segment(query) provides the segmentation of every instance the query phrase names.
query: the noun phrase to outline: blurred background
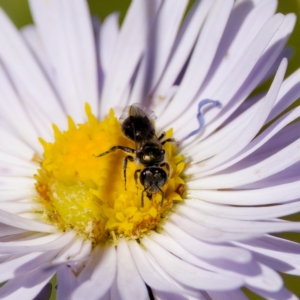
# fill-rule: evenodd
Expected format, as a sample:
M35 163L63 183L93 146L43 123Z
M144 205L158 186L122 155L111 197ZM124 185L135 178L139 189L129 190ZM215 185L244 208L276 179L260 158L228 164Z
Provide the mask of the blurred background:
M26 25L33 23L30 12L27 0L0 0L0 7L6 12L17 27L20 28ZM121 22L131 2L130 0L88 0L89 7L92 15L96 15L102 22L111 12L118 11L120 14ZM294 56L290 59L287 76L300 67L300 21L298 20L297 21L295 29L289 40L288 45L293 47L294 51ZM279 3L278 8L278 12L285 14L292 12L296 14L299 20L300 18L300 0L278 0ZM300 299L300 279L299 277L283 275L286 287L296 294ZM300 234L281 234L282 237L299 242L300 242ZM245 291L249 298L254 300L263 299L246 290ZM51 299L55 299L55 277L52 282L52 294ZM292 220L300 220L300 214L299 214L288 217L287 219ZM190 0L190 7L194 1ZM298 105L300 104L298 100Z

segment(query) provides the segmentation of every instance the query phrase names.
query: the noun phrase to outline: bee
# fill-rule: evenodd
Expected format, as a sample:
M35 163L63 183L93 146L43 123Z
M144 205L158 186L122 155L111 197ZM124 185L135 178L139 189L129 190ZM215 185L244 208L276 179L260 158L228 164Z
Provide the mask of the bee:
M116 145L95 157L101 157L117 150L120 150L129 154L124 158L123 165L123 170L125 190L126 190L126 173L128 161L135 162L145 167L143 168L137 169L134 174L135 183L138 189L138 179L144 188L142 192L141 201L141 206L144 207L144 193L151 201L153 193L161 193L161 207L163 204L165 195L161 188L166 184L170 174L170 166L165 160L165 151L163 147L165 143L176 141L172 138L165 139L165 131L158 138L156 135L155 128L153 122L156 118L153 112L143 107L139 104L134 104L125 108L120 118L122 122L121 128L124 135L129 139L135 142L135 149L120 145ZM167 172L162 168L166 168Z

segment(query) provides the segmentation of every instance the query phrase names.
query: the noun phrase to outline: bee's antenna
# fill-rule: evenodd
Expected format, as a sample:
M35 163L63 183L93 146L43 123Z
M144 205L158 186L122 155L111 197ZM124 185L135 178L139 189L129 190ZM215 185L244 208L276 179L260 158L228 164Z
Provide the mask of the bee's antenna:
M187 139L201 132L202 129L204 125L204 118L202 113L201 112L201 108L206 105L208 104L212 104L217 107L221 107L221 103L218 101L211 100L207 99L203 100L201 100L198 105L198 109L197 118L199 125L199 127L195 130L190 133L182 139L180 140L179 144L180 144Z

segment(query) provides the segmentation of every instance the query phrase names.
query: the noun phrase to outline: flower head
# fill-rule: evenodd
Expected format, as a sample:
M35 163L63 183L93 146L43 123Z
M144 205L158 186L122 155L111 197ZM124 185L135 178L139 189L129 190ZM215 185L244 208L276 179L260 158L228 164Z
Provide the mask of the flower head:
M287 221L281 218L299 211L300 186L299 181L300 140L298 127L299 107L283 113L300 95L300 75L299 70L284 80L289 52L284 46L295 24L295 15L275 14L276 0L253 1L197 0L184 18L187 2L182 0L149 1L133 0L120 29L117 13L107 17L102 24L90 18L85 1L29 0L35 24L18 32L4 14L0 11L0 112L1 116L0 177L0 281L5 283L0 289L0 297L30 299L47 292L49 280L57 273L57 294L60 299L202 299L244 299L243 286L265 298L280 299L296 298L285 288L278 272L300 275L299 244L277 237L274 233L300 230L300 223ZM268 92L252 95L253 89L274 75Z

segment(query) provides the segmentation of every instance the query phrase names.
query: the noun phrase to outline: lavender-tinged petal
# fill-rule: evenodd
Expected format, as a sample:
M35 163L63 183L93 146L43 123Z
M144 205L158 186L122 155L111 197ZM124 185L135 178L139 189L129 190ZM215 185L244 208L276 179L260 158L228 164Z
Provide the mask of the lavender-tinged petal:
M55 273L55 269L47 270L37 269L27 273L20 277L17 277L9 281L3 286L0 289L0 295L1 299L6 299L4 300L13 299L17 299L32 300L42 289L50 280Z
M119 14L117 13L113 13L106 18L101 26L99 33L99 54L101 67L105 75L108 71L109 72L112 55L114 53L119 33Z
M132 92L129 99L130 103L136 103L141 101L141 99L145 99L148 94L158 82L169 58L170 53L186 8L188 1L184 0L164 0L153 23L149 32L148 43L137 73L133 86Z
M300 139L298 139L282 150L264 160L263 161L241 170L234 172L226 174L210 176L198 179L193 179L187 184L190 189L212 189L231 188L243 185L261 180L277 173L293 165L300 160L300 152L297 150L300 146Z
M187 207L195 208L202 212L215 216L221 216L224 218L239 220L266 220L285 216L290 215L296 213L300 210L300 201L279 205L268 207L236 207L220 205L213 204L209 203L199 200L187 200L186 203Z
M198 239L209 242L216 243L225 242L234 240L238 241L239 240L246 240L261 236L264 233L254 232L241 233L233 232L229 232L223 231L219 228L212 228L204 224L200 224L178 214L173 213L169 218L174 224L192 236Z
M153 289L163 292L169 293L175 297L175 294L180 294L184 291L180 288L176 284L169 281L158 272L151 264L147 257L143 248L134 241L129 241L129 248L135 260L135 263L145 283Z
M285 80L283 85L276 100L276 104L272 110L266 122L270 121L282 112L298 98L299 98L300 92L299 78L300 74L300 70L297 70L292 74Z
M26 45L20 34L4 14L1 9L0 14L1 31L0 38L0 55L7 71L22 100L26 106L33 108L33 107L47 120L50 128L53 121L60 127L66 126L66 122L63 110L56 96L35 59ZM43 101L41 101L41 95L43 95Z
M198 268L184 261L179 259L170 253L165 250L157 244L148 238L144 237L143 239L143 243L147 249L158 263L159 263L168 274L181 283L189 287L198 289L215 290L228 290L236 288L242 286L243 281L237 278L227 276L225 277L215 273L206 271Z
M47 78L57 94L58 90L57 83L54 70L50 62L42 43L42 41L39 36L36 27L33 25L28 25L26 26L21 28L21 33L31 51L32 51L35 58L41 66L47 77Z
M218 300L231 299L246 300L248 299L246 295L244 294L242 290L238 289L239 290L228 291L224 292L226 291L219 292L209 291L208 294L210 296L211 300Z
M251 256L250 252L238 248L225 245L212 244L204 242L191 236L178 227L173 224L169 222L163 225L163 230L167 233L184 248L195 256L206 259L223 259L233 261L237 263L245 263L251 260Z
M30 148L39 153L41 152L41 146L37 139L38 132L34 126L33 122L30 119L24 106L16 93L3 68L0 63L0 94L2 99L7 100L9 99L9 101L0 101L0 111L1 119L4 120L6 126L8 126L14 134L16 136L24 143Z
M46 2L32 0L29 1L38 32L45 48L51 64L55 71L60 96L67 113L73 117L76 122L83 122L84 118L84 103L89 102L95 114L98 110L98 103L97 68L95 45L91 21L86 1L80 0L70 1L61 1L53 0Z
M259 295L265 299L270 300L299 300L299 298L283 287L279 291L269 292L259 289L250 286L246 288L248 288L258 295Z
M37 221L33 220L26 219L16 215L0 210L0 214L1 222L8 225L17 227L31 231L36 231L38 228L38 231L43 232L51 233L57 231L56 227L52 225Z
M196 95L211 65L221 39L233 5L233 1L220 1L216 1L208 15L191 57L190 61L177 93L168 107L167 111L168 115L172 116L174 122L175 118L177 123L178 122L177 118L180 114L178 107L186 108L191 106L190 104ZM166 118L163 112L161 117L164 122L164 126L170 123L171 118ZM219 100L218 98L205 97L201 99L208 99ZM199 101L192 105L196 112L197 104ZM198 125L194 125L195 128Z
M198 100L205 98L209 98L221 101L223 108L220 113L212 110L207 112L207 120L213 120L207 124L205 132L194 141L201 141L220 126L240 105L258 84L264 76L281 52L285 44L288 32L291 32L296 18L292 15L284 16L277 14L268 20L242 57L237 65L233 70L229 71L226 78L215 92L209 95L204 92L200 95ZM176 119L176 123L179 127L188 121L181 118L179 123ZM191 122L183 127L184 131L188 131L190 126L193 126L193 122ZM179 139L183 134L178 132ZM190 110L195 109L192 105Z
M155 111L159 117L169 102L167 98L168 91L170 90L179 75L193 48L196 40L207 15L208 12L212 5L212 0L206 0L202 1L198 0L191 9L183 22L173 46L170 60L162 77L153 91L153 99L150 104L155 107ZM160 118L158 120L158 126L160 126L159 122ZM163 98L163 103L161 100Z
M71 299L72 292L77 288L78 284L76 276L74 274L71 269L66 266L62 266L58 269L57 274L57 300L62 300Z
M267 187L259 189L243 190L231 190L227 191L211 190L190 190L187 195L188 201L194 198L206 201L211 203L215 203L233 205L245 206L262 205L266 205L279 203L283 203L295 200L300 198L300 181L295 181L295 182Z
M114 52L111 57L110 68L106 75L101 97L100 114L102 118L110 108L119 105L125 106L122 97L127 88L144 51L147 41L147 36L151 22L156 15L160 1L148 1L134 0L129 8L119 33Z
M276 10L277 2L276 0L266 0L261 2L253 7L253 1L244 1L238 5L235 3L234 8L231 15L223 37L219 46L219 49L213 62L209 73L206 79L206 85L202 91L208 95L215 93L217 87L225 80L229 72L238 65L239 61L246 51L249 46L253 43L256 36L266 23L274 14ZM241 11L242 16L238 15ZM238 31L235 30L238 26ZM227 45L230 41L231 43Z
M54 234L39 238L22 241L5 242L1 242L1 246L0 253L9 254L25 254L33 252L45 252L58 249L61 249L69 244L74 238L75 234L70 232L71 233L58 234Z
M120 295L122 295L122 300L141 299L148 299L148 295L146 287L134 263L133 257L132 257L126 242L123 238L118 242L117 255L117 263L118 267L116 281L118 290Z
M266 151L266 147L274 150L275 149L280 150L278 149L283 148L281 140L288 137L292 137L297 136L295 127L299 127L297 122L286 127L285 126L300 116L300 108L295 108L281 117L277 120L271 125L262 133L257 137L250 142L245 148L238 153L232 157L226 162L201 174L203 176L207 176L223 170L234 165L241 166L241 160L248 162L250 156L254 157L256 154L261 152L268 153L268 156L272 154Z
M14 133L0 125L0 140L5 141L7 142L5 143L1 143L0 148L3 152L13 155L18 158L23 159L27 161L31 161L34 156L35 152L34 149L27 144L19 138Z
M223 231L233 232L240 233L265 233L272 232L293 231L300 232L300 222L294 222L284 221L280 222L275 219L259 221L243 221L231 219L224 218L221 216L213 216L188 207L183 205L179 205L176 210L177 212L182 214L193 221L199 224L210 227L215 228L222 228Z
M112 284L114 280L116 275L117 261L116 252L113 246L107 246L102 253L102 249L96 248L93 251L91 257L88 261L88 263L83 270L79 276L77 281L81 284L72 292L72 299L77 300L81 300L88 294L90 300L101 298L108 291ZM98 285L100 281L102 284ZM105 278L105 280L102 279Z

